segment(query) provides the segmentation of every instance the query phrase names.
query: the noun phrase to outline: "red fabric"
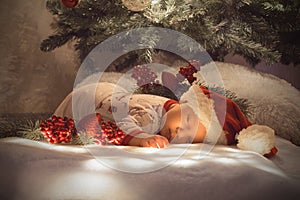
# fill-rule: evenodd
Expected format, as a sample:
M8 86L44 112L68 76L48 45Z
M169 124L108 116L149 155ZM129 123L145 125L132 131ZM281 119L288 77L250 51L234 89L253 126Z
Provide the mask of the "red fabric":
M242 129L247 127L251 125L251 123L245 116L242 112L237 104L233 101L221 95L211 91L206 88L202 86L200 86L201 89L207 97L213 99L216 114L221 125L223 124L223 130L224 130L229 134L226 134L227 141L228 145L235 144L236 144L235 135L241 131Z
M276 155L278 151L279 150L275 147L273 147L270 152L270 153L265 154L263 155L267 158L270 158Z
M175 100L171 99L167 101L164 103L163 109L164 108L163 112L165 112L162 114L166 114L164 113L167 112L173 104L179 104L179 102Z

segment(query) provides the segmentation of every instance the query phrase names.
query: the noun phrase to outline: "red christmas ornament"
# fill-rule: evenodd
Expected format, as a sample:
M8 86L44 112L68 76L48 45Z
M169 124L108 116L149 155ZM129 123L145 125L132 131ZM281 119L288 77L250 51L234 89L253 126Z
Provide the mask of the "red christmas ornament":
M40 125L40 129L42 133L43 133L45 138L47 138L48 142L52 144L59 143L67 143L71 141L72 137L76 137L77 136L77 132L74 126L74 120L70 118L64 117L65 118L59 117L58 117L54 115L50 119L42 121Z
M67 7L70 8L74 8L79 2L79 0L61 0L62 4Z

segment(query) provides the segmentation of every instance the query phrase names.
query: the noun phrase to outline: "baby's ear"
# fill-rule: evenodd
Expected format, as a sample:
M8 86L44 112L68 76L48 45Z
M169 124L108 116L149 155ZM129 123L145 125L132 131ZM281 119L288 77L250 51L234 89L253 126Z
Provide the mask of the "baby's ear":
M173 91L174 90L176 89L178 85L178 81L175 75L169 72L164 71L163 73L162 71L162 82L163 86L167 87L168 88Z

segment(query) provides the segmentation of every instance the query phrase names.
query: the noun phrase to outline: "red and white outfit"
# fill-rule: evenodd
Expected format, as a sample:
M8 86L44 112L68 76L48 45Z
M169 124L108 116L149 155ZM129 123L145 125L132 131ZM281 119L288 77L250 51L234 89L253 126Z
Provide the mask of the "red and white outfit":
M172 104L179 102L160 96L144 94L130 94L123 88L111 83L101 82L102 83L87 85L76 89L68 95L55 111L54 115L74 118L75 113L77 121L81 119L86 115L95 112L100 113L102 119L106 120L115 121L120 129L127 135L123 141L124 145L128 144L129 140L134 136L138 136L139 133L145 132L149 134L155 134L159 133L161 127L162 117ZM200 121L206 127L207 134L204 142L210 143L229 144L236 144L235 135L251 124L245 117L236 104L232 101L218 94L212 92L202 87L196 86L192 86L180 99L180 103L186 103L193 108ZM87 106L87 102L95 104L91 106ZM74 95L77 97L71 101ZM224 125L222 127L220 123ZM72 107L74 108L72 112Z

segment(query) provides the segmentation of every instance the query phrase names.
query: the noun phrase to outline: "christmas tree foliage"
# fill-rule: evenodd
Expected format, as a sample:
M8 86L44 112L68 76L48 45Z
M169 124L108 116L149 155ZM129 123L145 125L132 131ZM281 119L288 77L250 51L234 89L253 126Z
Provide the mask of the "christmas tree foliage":
M300 63L299 49L300 17L300 4L298 0L185 0L152 0L147 8L137 11L126 7L126 2L130 2L130 0L81 0L77 5L71 8L64 6L61 0L47 0L47 8L56 18L54 25L56 30L54 34L50 36L41 43L41 50L46 51L51 51L63 45L71 40L75 40L75 48L79 54L82 61L95 46L111 36L126 30L142 27L148 27L150 26L168 28L185 34L197 41L204 47L214 60L222 60L227 53L240 54L252 64L256 64L262 59L268 61L269 63L281 61L287 63ZM146 53L141 51L135 52L140 55L148 55L147 58L151 60L151 53L153 50L150 45ZM178 47L182 48L189 49L189 44L183 44L178 41L174 41ZM147 37L148 44L154 44L160 42L159 38L152 38L151 43ZM131 0L134 3L138 0Z

